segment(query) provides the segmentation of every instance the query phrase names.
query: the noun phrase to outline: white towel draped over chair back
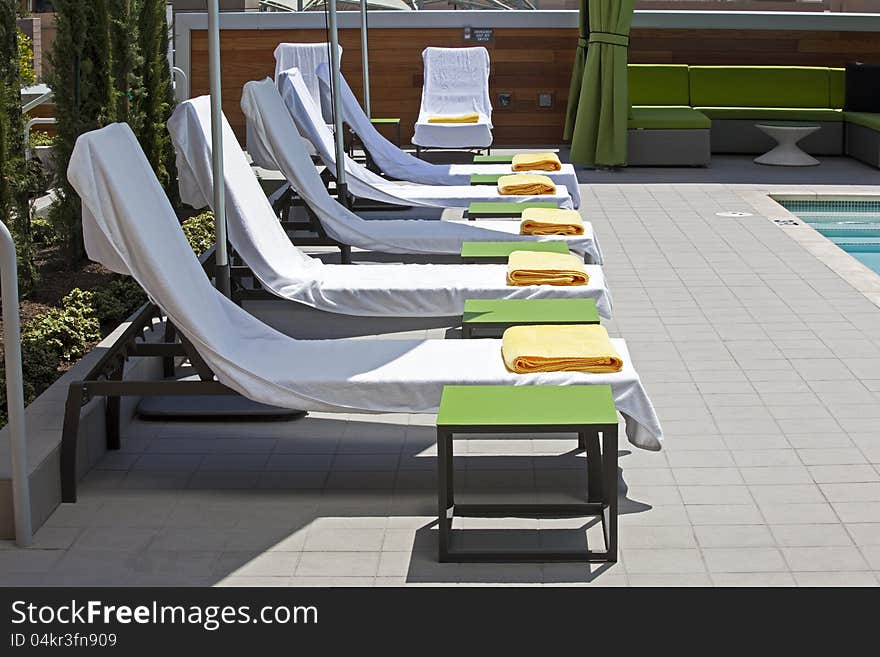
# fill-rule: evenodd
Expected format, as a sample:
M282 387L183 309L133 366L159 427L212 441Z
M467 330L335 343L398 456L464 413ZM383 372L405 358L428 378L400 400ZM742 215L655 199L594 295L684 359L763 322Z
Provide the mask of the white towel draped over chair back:
M421 111L425 114L462 114L472 112L478 112L487 118L491 127L492 108L488 84L490 69L490 61L488 52L484 47L450 48L428 47L423 50L424 79L421 103Z

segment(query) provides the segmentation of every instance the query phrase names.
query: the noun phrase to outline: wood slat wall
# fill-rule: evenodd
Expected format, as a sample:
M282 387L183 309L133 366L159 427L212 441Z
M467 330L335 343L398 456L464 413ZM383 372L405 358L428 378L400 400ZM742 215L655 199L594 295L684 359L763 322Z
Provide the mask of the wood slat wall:
M490 89L494 103L495 144L553 144L561 141L565 107L577 35L574 29L495 28L494 42L487 44L492 62ZM633 31L629 59L633 63L667 63L842 66L853 60L880 61L880 32L833 32L641 29ZM418 111L422 82L421 51L426 45L456 47L467 45L459 28L376 29L370 30L370 66L373 116L400 116L404 141L409 140ZM245 82L274 75L273 49L280 42L321 42L325 37L323 30L302 29L298 30L224 30L221 35L224 111L241 140L244 134L244 120L239 107L241 88ZM207 42L205 30L191 32L191 92L194 96L208 93ZM341 29L340 40L345 52L342 61L343 74L358 96L362 90L359 30ZM512 92L514 100L512 108L498 108L497 93ZM537 108L538 93L553 93L553 108Z

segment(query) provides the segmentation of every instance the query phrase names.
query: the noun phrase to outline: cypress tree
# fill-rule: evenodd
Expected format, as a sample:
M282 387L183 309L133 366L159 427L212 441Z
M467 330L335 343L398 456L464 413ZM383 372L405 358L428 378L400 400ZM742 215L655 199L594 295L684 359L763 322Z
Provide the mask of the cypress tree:
M142 63L140 78L143 85L143 93L139 99L143 124L142 129L135 131L141 145L160 182L174 205L178 204L177 176L174 150L166 124L174 108L174 98L170 67L168 60L169 39L165 0L139 0L140 8L139 32L140 56Z
M16 21L18 5L17 0L0 0L0 216L7 225L16 243L19 284L23 293L27 293L32 287L36 277L30 220L29 194L35 169L25 161L25 146L23 136L24 123L22 114L17 25Z
M108 0L110 15L110 33L112 57L112 73L117 121L128 123L136 135L143 130L142 99L144 91L142 79L143 59L140 53L139 32L139 18L141 6L145 0Z
M57 198L50 213L56 226L65 233L71 264L79 263L83 256L80 200L67 180L66 172L72 150L79 135L114 121L116 117L116 95L113 90L109 7L108 0L54 0L57 32L50 58L53 70L48 83L54 92L58 125L58 138L56 144L57 177L55 186Z

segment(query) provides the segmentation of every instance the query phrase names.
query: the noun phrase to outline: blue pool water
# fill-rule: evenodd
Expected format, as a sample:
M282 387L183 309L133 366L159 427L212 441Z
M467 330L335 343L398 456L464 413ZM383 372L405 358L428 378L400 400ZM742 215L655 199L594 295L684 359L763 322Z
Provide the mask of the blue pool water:
M880 273L880 200L780 200L780 204L858 260L876 272Z

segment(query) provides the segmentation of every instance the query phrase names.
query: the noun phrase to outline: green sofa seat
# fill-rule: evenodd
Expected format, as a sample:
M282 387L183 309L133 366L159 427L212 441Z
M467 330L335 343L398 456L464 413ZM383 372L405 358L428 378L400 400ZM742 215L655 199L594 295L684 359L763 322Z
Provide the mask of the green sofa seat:
M693 109L701 112L711 119L724 120L753 120L757 122L773 120L780 121L844 121L843 110L827 108L768 107L704 107L698 106Z
M631 108L628 124L629 129L653 130L658 129L672 130L689 129L708 129L712 126L710 119L703 113L687 106L636 106Z
M877 131L880 131L880 113L856 112L846 111L844 115L847 122Z
M689 79L688 66L683 64L629 64L628 69L628 87L631 106L690 106L689 89Z
M690 104L695 107L771 107L794 108L831 108L832 84L838 94L838 81L829 68L820 67L768 66L689 66Z

